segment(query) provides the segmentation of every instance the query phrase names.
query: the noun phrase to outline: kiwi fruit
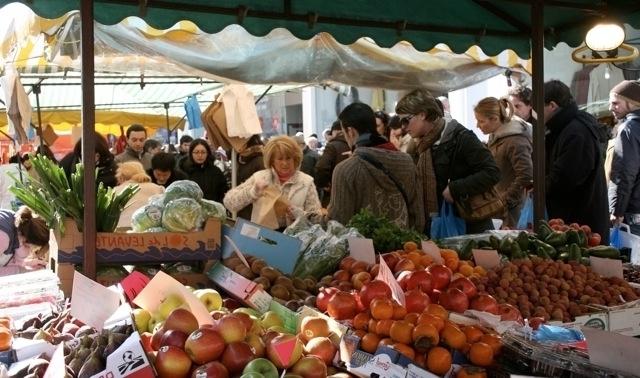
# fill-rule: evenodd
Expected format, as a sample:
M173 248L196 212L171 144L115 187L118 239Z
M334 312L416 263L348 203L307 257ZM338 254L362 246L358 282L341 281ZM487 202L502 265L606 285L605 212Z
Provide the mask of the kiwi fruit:
M265 277L261 276L260 276L252 280L255 282L261 285L263 289L267 291L270 289L271 285L270 281Z
M260 276L267 278L270 282L274 283L276 279L280 276L280 274L275 268L268 266L264 266L260 271Z
M307 288L307 286L305 282L301 278L295 277L292 280L293 285L295 289L304 290L308 289Z
M251 280L255 278L255 274L253 273L251 269L243 264L236 266L235 271L242 276L246 278Z
M305 278L303 282L305 283L306 288L304 288L304 290L311 291L315 290L316 286L317 283L315 279L308 277L309 278Z
M291 295L289 291L285 286L279 284L275 284L270 288L270 293L273 297L281 299L286 301L290 299Z
M285 286L289 291L293 291L295 289L293 283L291 279L285 276L281 276L277 277L274 283L275 284L277 284Z
M262 268L263 268L267 266L265 261L261 259L257 258L251 263L251 269L253 272L254 273L258 275L261 273Z
M242 262L238 257L234 256L228 258L223 261L223 265L224 265L232 269L234 269L237 265L242 264Z

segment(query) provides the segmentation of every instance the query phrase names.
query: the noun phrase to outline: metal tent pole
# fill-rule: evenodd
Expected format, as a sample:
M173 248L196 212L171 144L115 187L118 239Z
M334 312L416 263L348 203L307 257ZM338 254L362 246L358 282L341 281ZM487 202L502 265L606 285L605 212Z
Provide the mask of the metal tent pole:
M544 219L545 211L545 133L544 110L544 70L543 66L544 32L544 5L542 0L534 0L531 6L531 14L532 68L532 81L533 107L537 115L537 120L533 130L533 169L534 190L533 194L534 208L534 229L537 229L538 220Z
M96 180L94 175L96 163L95 158L95 115L94 62L94 17L93 0L82 0L80 8L81 20L81 50L82 68L81 72L82 102L81 120L82 124L82 162L84 169L84 183L83 243L84 249L83 274L89 278L95 280L96 274Z
M165 115L166 120L167 138L167 144L170 144L171 142L171 134L172 132L169 119L169 103L164 103Z
M42 122L40 102L40 98L39 96L41 92L41 89L40 82L32 87L34 93L36 97L36 103L38 122L38 126L36 130L40 140L39 145L40 143L41 150L44 144L43 135Z

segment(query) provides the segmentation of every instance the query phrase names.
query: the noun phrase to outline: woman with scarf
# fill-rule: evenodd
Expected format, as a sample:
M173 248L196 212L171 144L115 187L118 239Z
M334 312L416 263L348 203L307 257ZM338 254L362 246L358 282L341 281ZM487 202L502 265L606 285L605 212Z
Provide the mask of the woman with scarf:
M425 232L430 233L431 218L438 215L443 200L453 204L470 196L486 192L499 182L500 172L490 152L479 140L474 133L453 119L445 119L443 109L426 89L415 89L402 98L396 106L396 111L411 137L419 139L417 149L419 156L417 164L423 187L425 215L427 225ZM493 228L492 220L488 218L473 222L466 222L466 233L479 233Z
M283 229L290 224L297 218L304 215L313 215L321 213L321 207L317 192L312 177L300 171L300 166L302 159L302 150L293 138L285 136L271 138L264 148L264 169L255 173L242 184L230 190L224 198L224 204L229 211L237 212L249 205L253 205L250 221L275 229Z
M485 135L489 135L488 146L500 170L502 177L496 188L506 206L506 211L503 221L503 226L512 229L516 227L525 197L525 189L531 185L533 176L532 149L532 129L530 125L514 114L514 106L507 98L499 99L492 97L488 97L481 100L474 109L477 126Z

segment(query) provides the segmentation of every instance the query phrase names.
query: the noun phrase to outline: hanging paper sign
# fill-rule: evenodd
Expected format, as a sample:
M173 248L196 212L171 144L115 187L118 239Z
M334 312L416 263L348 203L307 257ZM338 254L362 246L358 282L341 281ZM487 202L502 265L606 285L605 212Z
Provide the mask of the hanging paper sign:
M437 264L441 264L445 263L440 253L440 248L432 241L424 241L424 239L421 243L421 246L424 253L432 257L434 262Z
M132 302L135 298L146 286L151 280L145 275L137 271L133 271L133 272L123 279L120 284L128 300Z
M364 238L349 238L347 239L349 246L350 256L354 258L357 261L362 261L372 265L375 264L375 252L372 239Z

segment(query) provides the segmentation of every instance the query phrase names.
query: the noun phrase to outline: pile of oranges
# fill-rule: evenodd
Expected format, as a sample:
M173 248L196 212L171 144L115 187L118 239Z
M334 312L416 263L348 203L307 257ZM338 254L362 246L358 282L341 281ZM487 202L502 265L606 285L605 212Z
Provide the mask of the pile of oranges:
M361 338L360 348L364 351L373 354L379 346L386 346L391 347L415 362L419 366L426 369L435 374L444 375L450 370L453 358L452 353L456 350L466 355L471 363L480 368L479 372L484 373L482 368L492 365L495 357L500 352L501 344L500 336L478 326L460 326L450 321L448 311L438 304L429 304L423 313L406 313L405 308L387 298L376 298L371 303L369 310L358 314L354 317L352 325L355 334Z
M12 320L8 317L0 317L0 351L4 351L10 349L12 344L12 338L13 338L11 330L11 324Z

